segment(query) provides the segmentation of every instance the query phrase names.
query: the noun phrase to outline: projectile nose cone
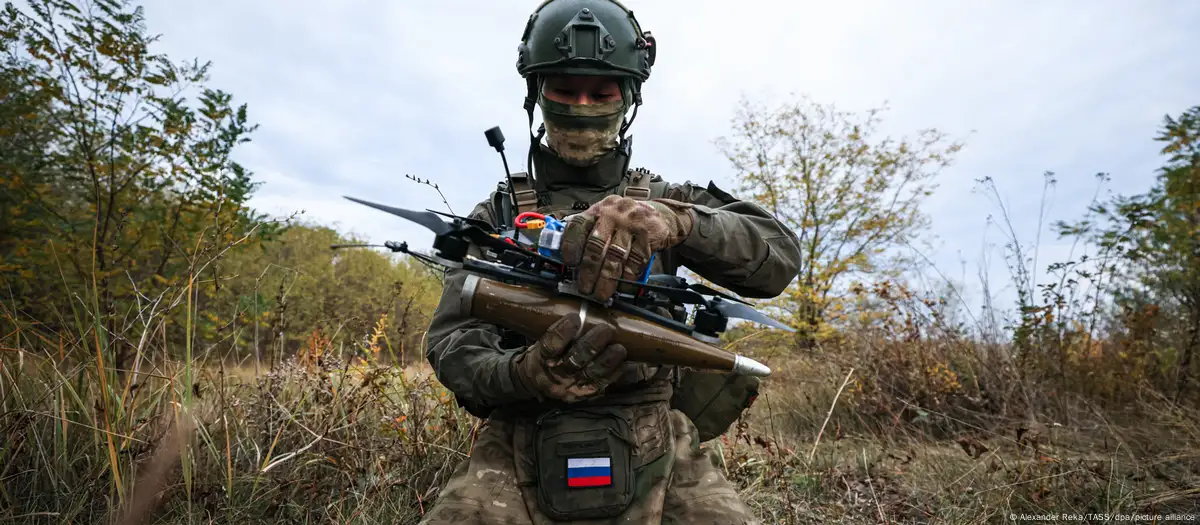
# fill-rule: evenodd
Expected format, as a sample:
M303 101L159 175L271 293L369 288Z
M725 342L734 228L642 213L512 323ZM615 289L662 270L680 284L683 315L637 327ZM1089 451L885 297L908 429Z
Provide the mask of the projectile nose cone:
M765 365L754 360L740 355L736 355L733 372L741 374L758 377L768 377L771 373L771 369Z

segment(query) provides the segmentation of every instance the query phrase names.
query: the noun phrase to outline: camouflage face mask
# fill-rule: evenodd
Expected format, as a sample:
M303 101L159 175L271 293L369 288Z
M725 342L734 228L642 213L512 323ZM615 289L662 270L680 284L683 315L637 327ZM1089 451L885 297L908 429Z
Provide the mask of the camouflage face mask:
M541 108L549 145L566 163L577 166L588 166L597 162L603 155L617 148L620 131L623 122L626 105L624 100L606 103L581 105L557 103L540 96L538 103Z

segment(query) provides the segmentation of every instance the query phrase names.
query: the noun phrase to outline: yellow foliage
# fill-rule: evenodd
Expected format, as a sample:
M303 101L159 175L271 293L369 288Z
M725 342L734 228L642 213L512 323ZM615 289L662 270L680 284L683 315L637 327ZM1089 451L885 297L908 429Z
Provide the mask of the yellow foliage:
M368 339L367 348L368 353L374 363L378 363L381 350L379 343L381 339L385 337L387 326L387 313L382 313L375 324L373 330Z
M962 386L959 381L958 375L945 364L938 363L925 369L927 378L935 395L943 395L956 393L960 390Z
M331 341L323 336L319 328L312 330L307 340L306 344L297 355L297 361L301 366L310 371L314 369L322 358L331 347Z
M933 179L962 147L934 129L919 130L914 137L895 139L877 137L880 110L874 109L860 116L803 98L770 109L744 100L733 122L733 135L717 143L738 173L740 197L764 206L795 232L800 245L801 258L798 279L785 294L771 303L793 313L791 324L801 330L803 339L819 338L831 333L828 323L839 318L842 287L854 276L880 276L893 267L895 261L886 257L888 251L922 232L928 222L918 206L934 186Z

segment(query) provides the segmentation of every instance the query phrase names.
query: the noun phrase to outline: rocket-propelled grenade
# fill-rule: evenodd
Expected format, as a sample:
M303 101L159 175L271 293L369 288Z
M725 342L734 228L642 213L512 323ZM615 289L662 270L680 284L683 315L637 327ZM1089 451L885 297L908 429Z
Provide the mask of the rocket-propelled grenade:
M691 336L617 309L599 307L579 298L555 294L534 288L511 285L472 274L467 277L460 299L461 313L483 321L505 327L533 339L540 337L556 321L569 314L581 315L581 331L604 323L614 328L615 334L611 342L623 345L627 350L627 360L662 365L672 365L711 370L730 371L745 375L765 377L771 373L768 367L749 358L732 353L696 339Z

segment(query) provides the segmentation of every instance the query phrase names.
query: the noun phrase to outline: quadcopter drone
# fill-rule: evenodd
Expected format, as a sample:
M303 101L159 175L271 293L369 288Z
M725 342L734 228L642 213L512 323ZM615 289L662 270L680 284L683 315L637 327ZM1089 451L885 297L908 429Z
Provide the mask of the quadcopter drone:
M588 303L614 309L708 344L720 344L719 335L726 330L729 319L741 319L792 332L792 328L752 308L749 303L700 283L689 283L686 279L673 275L649 273L653 258L639 281L618 280L624 287L603 303L577 292L573 280L573 269L564 263L559 250L565 222L552 216L528 212L517 215L510 226L502 230L486 221L429 210L415 211L371 202L347 196L347 199L417 223L435 234L430 255L410 249L407 242L387 241L382 247L411 256L426 264L462 270L502 283L537 289L557 296L572 296L582 301L585 314ZM490 145L501 154L506 173L511 181L503 148L504 137L497 126L485 132ZM763 368L753 375L766 375L770 369L749 359L736 356ZM692 322L688 325L686 305L693 305ZM473 245L485 256L481 259L469 253ZM356 244L331 247L376 247L381 245ZM668 317L657 312L670 312Z

